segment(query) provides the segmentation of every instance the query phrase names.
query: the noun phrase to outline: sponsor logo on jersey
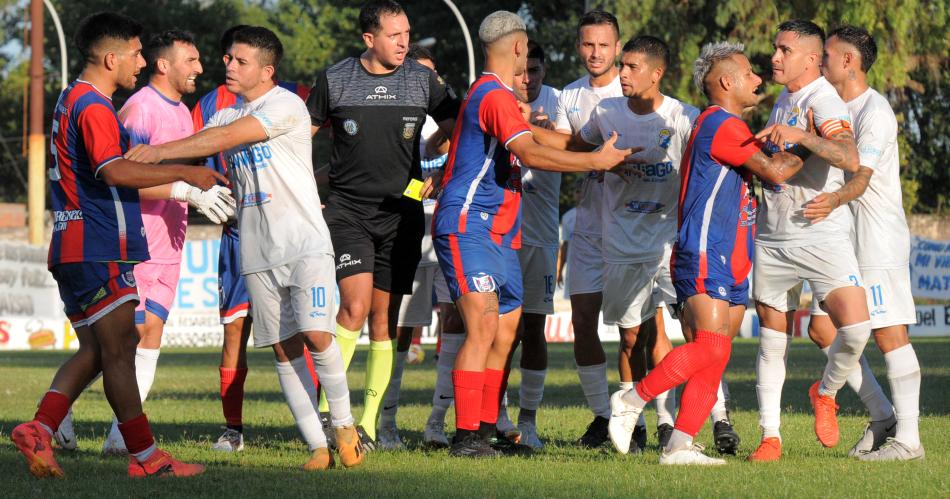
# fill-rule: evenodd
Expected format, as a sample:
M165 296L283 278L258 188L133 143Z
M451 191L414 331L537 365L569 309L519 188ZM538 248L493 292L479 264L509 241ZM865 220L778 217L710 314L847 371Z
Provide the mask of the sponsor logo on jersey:
M247 168L253 171L259 170L271 166L269 161L272 157L272 152L269 146L265 144L256 144L242 149L231 155L229 159L233 168Z
M669 148L671 141L672 137L672 133L670 129L664 128L659 131L658 138L658 143L659 147L665 150Z
M661 203L649 201L632 201L626 204L627 212L649 214L658 213L666 206Z
M248 207L259 206L271 202L272 198L272 194L264 192L253 192L244 195L242 199L242 207Z
M665 162L646 164L633 164L629 165L629 169L637 170L642 173L641 180L645 182L665 182L668 176L676 172L672 161L665 161ZM628 175L632 175L634 173L627 173Z
M491 275L480 275L476 276L472 276L471 279L474 289L478 292L494 292L496 289L496 285L495 281Z
M359 130L358 124L352 119L348 119L344 121L343 126L345 132L350 135L353 136L357 134Z
M79 209L74 210L56 211L53 212L54 219L53 232L65 230L70 222L79 221L83 220L83 212Z
M308 315L312 318L315 318L324 317L328 314L321 312L317 311L313 311Z
M122 279L126 286L131 287L135 287L136 283L133 271L129 270L122 274Z
M365 100L379 101L382 100L394 100L398 97L394 94L389 94L387 87L381 85L374 88L374 93L366 96Z

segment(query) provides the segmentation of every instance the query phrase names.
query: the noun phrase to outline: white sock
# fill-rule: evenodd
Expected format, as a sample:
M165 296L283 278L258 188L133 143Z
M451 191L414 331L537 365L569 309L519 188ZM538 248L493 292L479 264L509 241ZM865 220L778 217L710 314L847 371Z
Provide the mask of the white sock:
M157 444L153 443L153 444L144 450L136 453L130 454L135 457L140 463L148 459L157 449Z
M717 399L712 409L710 417L712 422L714 423L719 421L728 420L728 413L726 407L727 398L725 384L726 386L726 381L724 379L720 381L717 392Z
M300 432L310 451L327 447L327 441L320 422L318 413L315 408L318 402L316 390L305 358L301 356L288 362L275 361L275 366L282 391Z
M634 388L626 391L621 398L628 404L641 409L642 410L648 402L642 399ZM636 425L637 426L646 426L642 411ZM629 383L635 386L636 382ZM625 383L621 383L622 386Z
M786 364L788 352L792 337L784 333L760 326L760 340L756 366L756 391L760 415L759 423L763 431L763 438L770 437L779 437L782 388L786 377Z
M919 403L921 379L921 375L919 363L912 345L908 344L884 354L888 378L894 403L895 414L897 419L896 439L910 447L915 449L920 446L918 426L919 422Z
M341 351L337 342L334 338L329 347L322 352L311 351L313 363L329 406L331 423L334 428L353 425L354 421L351 412L349 391Z
M861 355L860 359L859 369L854 369L849 375L847 379L848 386L858 394L862 401L868 409L871 421L883 421L891 418L894 414L893 409L872 371L865 355ZM820 349L827 355L831 346Z
M673 425L675 416L677 411L677 400L676 389L675 387L658 395L655 399L657 414L657 426L665 424Z
M610 395L607 377L607 365L605 361L604 363L588 366L577 366L577 370L581 385L583 391L589 407L595 416L600 416L609 419L610 415L609 399Z
M678 429L674 429L667 445L664 450L668 453L676 450L687 449L691 447L693 443L693 437L686 433Z
M154 381L157 364L160 353L160 349L154 349L136 348L135 361L135 366L136 380L140 396L141 403L145 401ZM116 417L113 417L112 425L110 429L109 438L120 444L120 448L125 448L124 440L118 427L118 421ZM146 455L145 459L150 452L143 451ZM98 380L98 375L93 381Z
M828 351L828 361L818 391L823 396L835 397L837 392L844 386L850 374L859 367L859 360L871 335L871 328L870 321L865 321L860 323L844 326L838 329L837 335Z
M395 419L398 406L401 387L401 383L408 352L401 352L397 351L395 357L395 362L390 382L385 395L380 413L379 426L381 427L385 424L395 424Z
M136 348L135 365L137 383L139 390L141 402L145 401L154 381L158 360L160 353L160 349L152 349Z
M454 398L454 388L452 376L452 372L458 352L465 339L465 334L442 334L440 354L437 363L437 379L432 401L432 412L430 416L430 421L444 421L444 417Z
M546 374L546 370L534 370L521 368L521 373L522 377L519 389L519 405L521 409L536 410L538 409L543 398L544 385Z

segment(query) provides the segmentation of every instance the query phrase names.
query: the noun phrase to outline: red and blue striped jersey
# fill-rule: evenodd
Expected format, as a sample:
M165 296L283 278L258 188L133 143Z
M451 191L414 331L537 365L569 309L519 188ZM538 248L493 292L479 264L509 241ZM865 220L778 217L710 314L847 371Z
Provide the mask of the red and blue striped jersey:
M741 166L763 147L742 120L717 106L711 106L700 115L691 134L681 165L681 184L678 219L678 238L674 246L671 261L672 280L696 279L698 292L705 292L703 281L711 276L738 284L745 280L751 270L755 235L756 201L751 186L752 174Z
M433 223L433 234L438 235L477 233L486 233L495 243L505 247L520 248L521 182L520 169L514 162L514 157L506 148L511 141L523 134L530 133L530 128L521 113L511 89L503 84L494 74L487 73L474 83L460 109L452 139L445 173Z
M100 92L88 82L76 80L62 92L55 107L52 124L50 149L52 160L48 173L51 184L51 198L53 213L53 231L48 260L49 267L61 264L84 262L141 262L149 259L137 190L109 185L99 178L99 172L107 164L122 157L129 147L129 135L119 120L110 98Z

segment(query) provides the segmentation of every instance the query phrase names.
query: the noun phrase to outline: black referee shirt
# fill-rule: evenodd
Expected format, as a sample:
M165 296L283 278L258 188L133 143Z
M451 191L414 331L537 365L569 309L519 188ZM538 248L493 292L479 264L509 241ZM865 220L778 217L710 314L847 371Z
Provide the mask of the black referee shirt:
M350 57L319 73L307 101L313 126L323 126L329 119L333 133L333 148L331 154L329 177L331 194L356 203L377 205L385 199L401 197L411 178L421 179L419 148L420 133L428 113L438 122L458 116L459 103L435 72L408 57L403 64L391 73L378 75L367 72L358 58Z

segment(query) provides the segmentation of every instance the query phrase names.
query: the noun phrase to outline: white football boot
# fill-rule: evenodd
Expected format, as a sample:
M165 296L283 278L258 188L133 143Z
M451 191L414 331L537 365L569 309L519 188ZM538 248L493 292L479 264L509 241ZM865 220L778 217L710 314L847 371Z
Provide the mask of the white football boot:
M608 425L608 432L610 439L616 450L622 454L627 454L630 449L631 440L639 417L642 410L629 405L623 400L623 396L628 390L618 390L610 398L611 415Z
M54 433L55 440L62 449L70 451L76 450L77 446L76 438L73 423L73 413L71 407L62 421L58 429Z
M233 429L227 428L224 432L211 447L212 450L222 452L241 452L244 448L244 443L243 434Z
M659 463L662 465L696 465L709 466L726 465L726 460L707 456L703 452L705 447L695 442L692 446L682 449L678 449L668 452L664 449L661 453Z

